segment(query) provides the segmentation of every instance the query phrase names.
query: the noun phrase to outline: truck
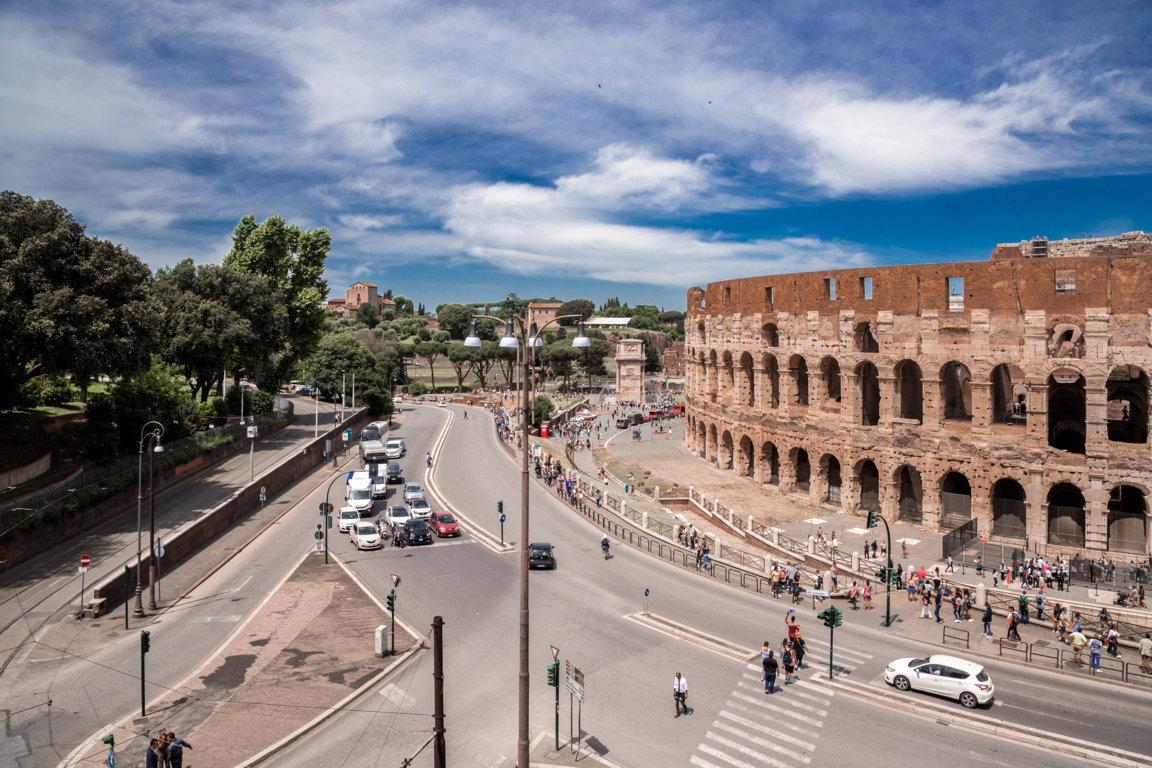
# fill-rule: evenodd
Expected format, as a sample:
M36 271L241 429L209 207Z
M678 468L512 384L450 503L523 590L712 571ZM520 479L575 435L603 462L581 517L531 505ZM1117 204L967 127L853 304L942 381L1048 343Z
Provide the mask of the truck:
M367 440L360 443L361 462L370 477L374 499L381 499L387 497L387 469L388 459L385 454L385 444L378 440Z

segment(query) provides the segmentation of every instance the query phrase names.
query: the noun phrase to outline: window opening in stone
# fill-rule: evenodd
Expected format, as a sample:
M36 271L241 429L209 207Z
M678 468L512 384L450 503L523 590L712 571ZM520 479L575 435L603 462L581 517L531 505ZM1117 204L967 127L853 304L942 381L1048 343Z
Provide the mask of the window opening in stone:
M1107 423L1108 437L1109 441L1146 444L1148 437L1148 409L1149 393L1148 378L1142 369L1136 366L1123 366L1113 369L1106 383L1107 403Z
M808 491L810 487L810 483L811 469L808 454L805 449L795 449L794 468L797 490L804 492Z
M731 299L731 287L724 287L724 299L725 303L730 303Z
M872 300L873 296L873 278L869 276L865 276L860 278L861 297L865 300Z
M913 360L904 360L896 365L896 397L898 408L899 418L923 421L922 376L919 366Z
M941 528L949 530L965 523L971 519L971 487L969 481L963 474L956 472L949 472L944 477L941 484Z
M1015 366L1008 364L999 364L993 370L991 376L991 395L992 419L996 423L1024 425L1027 419L1027 411L1022 371Z
M1062 483L1053 487L1048 494L1048 543L1057 545L1083 547L1085 542L1085 499L1077 487L1068 483Z
M874 462L870 460L865 460L859 465L858 478L860 490L860 507L864 510L880 510L880 491L879 472Z
M1144 554L1148 551L1147 528L1147 505L1143 494L1138 488L1128 485L1119 485L1112 489L1108 503L1108 533L1107 550L1117 552Z
M1060 369L1048 377L1048 442L1051 447L1073 453L1085 454L1086 430L1086 399L1084 378L1076 371L1069 369Z
M875 337L872 330L871 324L867 322L858 323L854 332L856 346L858 351L864 353L879 353L879 348L878 342Z
M764 288L765 294L765 302L770 306L774 305L775 297L775 290L773 286L768 286Z
M699 422L697 426L698 456L702 458L706 458L707 435L705 426L703 422Z
M1018 481L1010 478L1002 478L994 484L991 497L992 505L992 531L993 535L1015 538L1025 538L1027 514L1025 491Z
M738 469L743 476L750 477L754 477L755 473L755 455L753 441L746 435L741 437L739 444L738 455Z
M779 332L776 323L767 323L762 326L761 333L761 339L768 347L779 347Z
M741 383L743 399L743 403L750 407L754 407L756 403L755 376L752 354L745 352L741 356L740 360L741 378Z
M730 432L726 430L723 434L718 465L720 469L729 470L733 468L734 451L733 438Z
M950 361L943 366L940 373L941 396L944 418L948 420L955 420L968 421L972 419L971 376L968 368L964 365L955 361Z
M707 383L707 394L710 401L714 403L718 398L718 360L716 350L711 350L706 373Z
M824 281L826 295L829 300L836 300L836 278L826 278Z
M914 468L904 465L899 468L896 476L898 507L898 518L909 522L918 523L922 521L922 492L920 475Z
M765 482L774 485L779 485L780 480L779 475L779 455L776 446L770 442L764 442L761 448L760 462L764 470Z
M697 343L701 345L706 344L707 338L705 323L701 320L697 325Z
M879 423L880 409L880 393L877 367L869 361L864 361L858 365L856 373L860 392L860 423L865 426L875 426Z
M836 359L831 357L825 357L821 364L821 374L824 381L825 391L825 398L829 401L840 403L841 398L840 368Z
M822 469L827 484L825 495L824 502L838 506L841 502L841 489L842 485L841 472L841 468L838 459L830 454L827 454L821 459Z
M798 355L791 358L790 365L793 380L795 404L802 406L807 406L809 402L808 372L806 362L804 358Z
M1055 283L1055 293L1061 295L1068 295L1076 293L1076 273L1075 269L1057 269L1055 272L1054 285Z
M778 408L780 401L780 379L778 363L774 355L768 354L764 356L764 368L767 381L768 391L768 405L772 408Z
M947 277L947 287L948 305L950 311L960 311L964 309L964 277Z

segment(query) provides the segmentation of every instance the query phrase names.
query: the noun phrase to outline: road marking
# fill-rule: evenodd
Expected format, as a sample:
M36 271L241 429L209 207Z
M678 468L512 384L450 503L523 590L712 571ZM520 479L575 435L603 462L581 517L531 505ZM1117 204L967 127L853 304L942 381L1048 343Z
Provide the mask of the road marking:
M378 694L387 701L397 705L402 709L412 706L415 702L415 698L408 694L402 689L394 683L389 683L382 687Z
M737 723L744 726L810 751L814 751L816 746L810 742L778 732L768 727L725 710L721 710L719 716Z
M243 615L235 614L221 615L198 617L189 620L194 623L234 623L240 621Z
M793 708L809 712L820 717L827 717L827 710L807 704L789 700L789 706ZM739 687L757 692L762 692L762 686L755 686L745 682L738 682Z
M705 736L709 739L715 741L748 757L754 758L763 763L776 768L790 768L788 765L775 759L763 753L745 746L736 741L708 730Z
M845 648L837 647L834 652L838 655L843 654L857 659L859 664L864 661L874 659L873 655L854 650L850 648ZM822 641L804 638L805 646L814 647L824 652L831 646Z
M1005 703L997 699L994 706L1002 707L1006 707L1028 712L1034 715L1052 719L1062 720L1068 722L1075 723L1080 726L1095 727L1092 723L1087 723L1081 719L1074 719L1046 713L1033 709Z
M706 743L701 743L697 749L721 760L737 768L756 768L752 764L730 756L718 749Z
M819 728L823 728L824 724L822 720L806 716L788 709L771 704L765 701L760 700L737 691L733 691L731 695L735 698L751 703L813 726Z
M693 754L690 759L690 763L701 768L720 768L720 767Z
M821 736L821 732L812 730L807 728L777 719L773 719L773 728L786 729L812 739L819 739ZM746 705L727 700L725 703L725 707L750 716L764 716L765 713L750 708Z
M239 592L245 586L250 582L253 577L249 575L249 577L231 591L232 593Z
M831 701L796 689L792 694L809 700L814 701L825 706L829 706ZM763 676L759 677L745 673L743 676L746 680L757 682L763 682Z
M821 685L808 681L802 680L797 683L801 688L819 691L823 695L831 697L835 695L836 692Z
M701 631L675 622L659 615L650 613L634 613L625 615L624 618L653 630L703 649L708 650L727 659L748 663L751 656L756 656L739 645L707 634Z
M759 736L754 735L716 719L711 726L739 737L758 746L792 758L804 764L808 764L811 760L810 756L797 752L769 741Z

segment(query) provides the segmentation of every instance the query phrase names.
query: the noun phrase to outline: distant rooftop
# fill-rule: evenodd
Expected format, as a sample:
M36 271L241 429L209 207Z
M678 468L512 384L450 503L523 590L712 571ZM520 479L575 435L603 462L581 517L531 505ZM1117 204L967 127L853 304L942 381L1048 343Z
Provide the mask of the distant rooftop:
M599 317L597 318L591 318L585 321L586 327L625 327L631 324L631 317Z

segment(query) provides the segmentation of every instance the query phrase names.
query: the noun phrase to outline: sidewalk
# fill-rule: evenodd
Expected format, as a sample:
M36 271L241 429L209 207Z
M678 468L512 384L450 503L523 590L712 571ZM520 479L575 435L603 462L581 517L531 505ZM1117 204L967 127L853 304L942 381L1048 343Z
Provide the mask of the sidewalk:
M371 682L395 660L391 657L379 658L373 654L373 634L377 625L388 623L387 614L357 585L338 561L326 566L320 553L309 552L282 584L218 652L180 685L148 703L148 716L120 722L113 729L120 766L143 765L148 742L161 728L174 732L195 747L185 754L185 766L235 765L269 747ZM102 765L106 754L102 744L89 745L73 765ZM419 641L397 627L397 651L405 652Z

